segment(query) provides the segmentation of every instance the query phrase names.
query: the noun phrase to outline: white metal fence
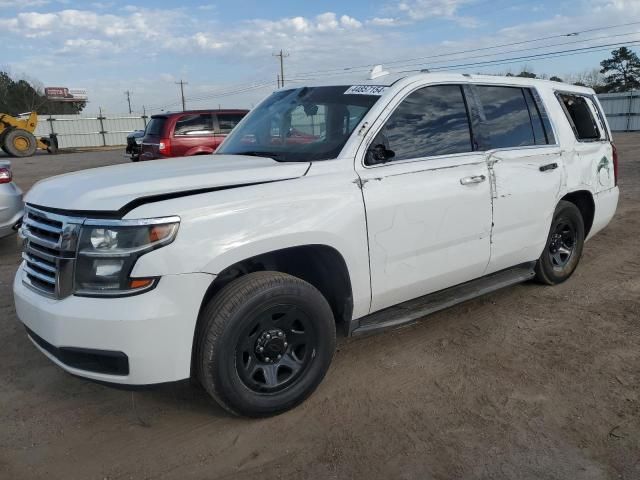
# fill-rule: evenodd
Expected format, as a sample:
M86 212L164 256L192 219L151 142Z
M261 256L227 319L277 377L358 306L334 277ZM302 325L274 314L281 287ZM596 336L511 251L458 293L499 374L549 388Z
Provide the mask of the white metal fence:
M144 130L147 122L147 116L108 116L100 115L96 117L86 117L79 115L60 115L50 116L40 115L35 134L38 138L53 135L57 137L59 148L92 147L126 145L126 135L135 130Z
M632 91L630 92L604 94L599 94L598 98L602 106L612 131L640 131L640 91Z

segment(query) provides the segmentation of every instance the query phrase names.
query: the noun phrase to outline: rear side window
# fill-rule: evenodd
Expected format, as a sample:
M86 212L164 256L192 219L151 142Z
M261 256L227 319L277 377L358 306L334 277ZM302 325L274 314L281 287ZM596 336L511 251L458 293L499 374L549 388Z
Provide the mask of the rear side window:
M587 97L578 95L558 93L558 97L570 123L578 140L588 141L601 140L601 132L598 126L592 110L589 105Z
M176 123L174 131L174 135L178 136L187 135L209 135L213 134L213 119L211 114L188 114L180 117Z
M394 153L392 161L396 161L434 156L463 153L472 151L470 128L467 110L461 87L457 85L427 86L409 95L396 109L374 140L373 145L381 144Z
M480 123L476 140L482 150L489 149L506 148L536 145L535 134L525 96L522 88L497 86L475 86L476 97L480 104L479 109Z
M237 124L241 121L245 114L218 114L217 116L219 127L220 133L230 133Z
M166 117L152 117L149 122L145 130L145 135L151 135L158 136L162 135L163 128L166 121Z

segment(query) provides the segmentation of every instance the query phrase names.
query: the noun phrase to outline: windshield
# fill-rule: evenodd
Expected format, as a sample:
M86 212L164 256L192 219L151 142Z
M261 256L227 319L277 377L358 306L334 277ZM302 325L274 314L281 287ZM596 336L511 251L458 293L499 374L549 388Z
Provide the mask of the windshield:
M333 86L327 87L301 88L275 92L257 107L249 113L247 117L228 137L215 154L228 154L261 156L270 157L278 161L310 161L336 158L355 128L380 96L376 95L345 93L355 91L349 86Z

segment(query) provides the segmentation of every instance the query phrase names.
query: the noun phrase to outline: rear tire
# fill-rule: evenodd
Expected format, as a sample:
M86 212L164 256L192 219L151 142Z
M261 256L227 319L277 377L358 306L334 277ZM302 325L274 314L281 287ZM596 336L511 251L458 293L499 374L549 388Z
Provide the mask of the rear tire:
M544 250L535 267L536 280L547 285L555 285L566 281L574 272L580 260L583 250L585 234L583 219L579 209L572 202L560 201L555 211L547 241Z
M37 141L33 134L23 129L16 128L7 132L4 136L3 149L9 154L15 157L29 157L35 154L37 147Z
M205 389L219 404L233 414L254 417L263 417L278 414L297 406L315 390L325 376L334 354L336 339L335 324L331 308L324 297L315 287L296 277L277 272L255 272L241 277L224 287L203 309L200 320L202 327L196 340L196 357L198 378Z

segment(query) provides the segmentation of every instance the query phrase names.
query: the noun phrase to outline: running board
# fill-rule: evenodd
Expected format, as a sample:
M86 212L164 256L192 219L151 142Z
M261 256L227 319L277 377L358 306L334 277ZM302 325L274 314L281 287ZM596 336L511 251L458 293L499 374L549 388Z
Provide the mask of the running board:
M531 262L504 270L443 290L376 312L352 322L351 335L361 335L398 327L414 322L430 314L500 289L530 280L535 276L534 267L536 262Z

